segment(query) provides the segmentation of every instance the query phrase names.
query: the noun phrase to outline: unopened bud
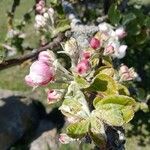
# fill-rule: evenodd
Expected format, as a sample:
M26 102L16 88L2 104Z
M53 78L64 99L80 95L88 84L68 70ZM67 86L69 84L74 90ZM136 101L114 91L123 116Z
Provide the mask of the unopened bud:
M100 47L100 40L97 39L93 37L90 42L90 46L94 49L96 49Z

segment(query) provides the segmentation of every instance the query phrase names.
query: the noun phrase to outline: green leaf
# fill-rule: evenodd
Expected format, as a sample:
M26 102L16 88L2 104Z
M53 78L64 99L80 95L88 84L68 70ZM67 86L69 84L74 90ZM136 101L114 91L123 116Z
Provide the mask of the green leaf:
M149 37L149 35L146 31L142 31L139 35L136 36L136 41L138 45L143 44L144 44Z
M69 125L66 130L67 130L67 134L71 137L74 138L80 138L84 137L89 130L89 126L90 124L89 120L82 120L82 121Z
M77 84L78 83L73 82L69 85L68 90L68 92L67 92L64 100L62 104L59 108L64 115L68 117L73 117L78 120L83 120L81 119L88 118L90 114L90 113L87 102L84 95Z
M129 91L125 86L121 84L116 84L118 85L118 89L119 95L130 95L130 92Z
M102 61L103 64L109 67L112 67L112 58L109 56L103 56Z
M102 97L97 96L93 101L93 106L96 108L97 103L102 99L104 98Z
M113 25L115 25L119 24L121 18L121 14L117 7L117 4L112 4L110 8L109 9L108 13L108 17L110 21Z
M140 9L133 9L133 11L132 11L136 16L138 23L142 26L146 17L146 15L144 15L143 11Z
M136 19L136 15L133 13L129 13L127 14L126 14L123 16L122 23L124 25L128 24L129 22L135 19Z
M117 94L117 86L114 80L109 76L105 74L99 74L95 77L94 81L88 89L88 90L92 91L96 91L100 92L105 95L112 94Z
M128 32L128 34L134 35L138 35L141 31L141 27L137 19L133 20L129 23L127 24L126 29Z
M102 147L100 148L105 147L106 143L106 136L104 126L101 120L98 118L97 117L94 113L91 114L90 123L90 128L89 132L92 139L96 145Z
M144 25L148 28L150 28L150 17L148 15L144 21Z
M97 71L96 70L97 74L105 74L112 77L114 74L114 69L111 67L105 66L100 67Z
M76 83L78 84L81 89L86 88L88 88L90 85L84 78L80 76L76 76L75 79Z
M97 98L97 103L94 105L96 109L95 113L96 113L98 117L106 123L113 126L121 126L126 123L127 123L133 118L134 114L135 100L130 97L121 95L111 95L113 96L108 96L102 99L99 99L99 102L97 97L96 100Z

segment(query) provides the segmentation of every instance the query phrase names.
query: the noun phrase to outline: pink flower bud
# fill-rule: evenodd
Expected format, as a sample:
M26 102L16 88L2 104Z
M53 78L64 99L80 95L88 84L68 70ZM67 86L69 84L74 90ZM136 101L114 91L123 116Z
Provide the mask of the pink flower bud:
M49 103L53 103L57 101L59 98L60 100L60 94L55 90L48 90L47 93L47 98Z
M42 0L41 1L40 0L38 4L42 6L43 8L45 6L45 2L46 1Z
M63 144L67 144L72 141L75 141L66 134L62 133L61 135L60 133L59 141Z
M100 41L97 39L93 37L90 42L90 46L94 49L96 49L100 47Z
M88 73L87 72L90 68L90 64L88 60L83 60L81 61L77 64L76 69L77 73L82 74Z
M137 77L137 73L135 72L133 68L130 68L130 69L125 65L123 65L120 67L119 74L122 81L127 81L135 79Z
M114 52L114 47L111 45L107 46L104 50L104 55L109 55L114 53L115 51Z
M54 15L54 9L53 8L49 8L48 11L49 16L50 15Z
M45 85L54 79L54 70L52 66L50 66L47 64L43 62L39 61L35 61L35 62L31 65L30 70L29 76L28 74L25 78L26 83L30 86L40 86Z
M123 74L128 72L129 70L129 68L125 65L122 64L119 71L119 74Z
M115 32L116 34L120 39L125 37L127 34L124 29L125 28L121 27L117 29L116 30Z
M43 7L41 5L37 4L36 5L36 11L40 13L42 11Z
M82 54L82 59L89 59L91 57L91 53L88 51L83 51Z
M51 51L43 51L41 52L40 52L38 56L38 60L49 64L50 64L51 62L52 64L55 59L54 53Z

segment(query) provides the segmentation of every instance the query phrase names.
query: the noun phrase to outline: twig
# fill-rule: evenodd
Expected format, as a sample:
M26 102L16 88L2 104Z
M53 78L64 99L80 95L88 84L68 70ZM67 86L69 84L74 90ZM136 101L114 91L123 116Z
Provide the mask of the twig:
M19 7L20 1L21 0L14 0L11 10L11 13L14 13L17 7L18 5Z
M0 64L0 70L3 70L10 67L17 65L19 65L28 60L31 59L35 58L39 53L39 52L49 49L59 48L60 46L60 42L64 40L65 36L64 33L59 33L57 37L51 42L43 47L41 47L34 52L30 53L31 54L26 54L20 57L6 60L1 63Z

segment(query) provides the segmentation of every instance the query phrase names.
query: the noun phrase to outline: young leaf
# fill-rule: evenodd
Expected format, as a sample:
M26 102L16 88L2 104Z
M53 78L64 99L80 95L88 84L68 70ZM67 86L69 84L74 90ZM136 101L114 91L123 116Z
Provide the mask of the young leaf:
M78 84L81 89L88 88L90 85L84 78L80 76L76 76L75 79L76 83Z
M108 96L98 101L98 97L97 99L97 103L95 103L96 112L101 120L102 120L106 123L113 126L121 126L126 123L127 123L133 118L134 114L134 107L136 103L135 104L135 100L130 97L121 95L111 95L113 96Z
M128 89L127 90L127 86L126 88L125 86L121 84L116 84L118 85L118 89L119 95L130 95L130 93Z
M112 67L112 60L110 56L103 56L102 61L103 64L109 67Z
M150 28L150 16L147 16L144 21L144 25L148 28Z
M105 66L103 66L99 68L96 72L98 74L105 74L112 77L114 74L114 69L111 67Z
M122 20L122 24L125 25L129 23L131 21L135 19L136 19L136 15L133 13L128 13L124 15Z
M96 76L93 83L91 85L88 89L88 90L93 91L97 91L102 93L106 95L111 94L117 94L117 86L114 80L109 76L105 74L101 74L101 73L97 75Z
M69 125L66 130L67 130L67 133L70 137L75 138L80 138L84 137L89 130L89 127L90 123L88 119L86 120L82 120L79 122Z
M96 145L102 147L100 148L105 147L106 143L106 136L104 126L100 119L93 113L91 114L90 123L90 128L89 133L92 139Z
M114 3L114 5L113 3L109 9L108 13L108 17L111 23L115 25L119 24L121 18L121 14L117 7L117 4Z
M83 119L84 118L88 118L88 117L90 113L87 102L84 95L77 84L78 83L73 82L69 85L68 90L68 91L62 104L60 108L59 108L63 114L67 116L68 117L74 117L79 120Z

